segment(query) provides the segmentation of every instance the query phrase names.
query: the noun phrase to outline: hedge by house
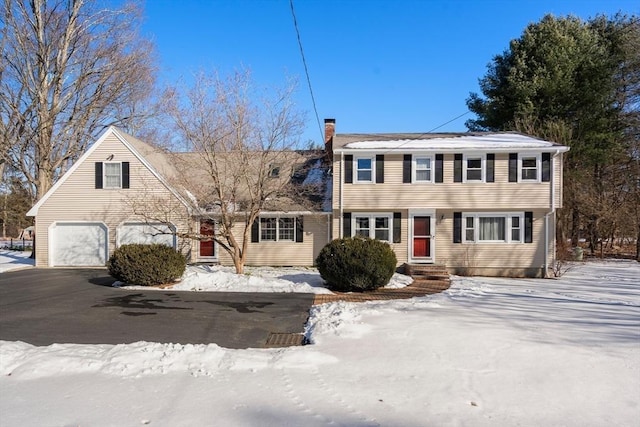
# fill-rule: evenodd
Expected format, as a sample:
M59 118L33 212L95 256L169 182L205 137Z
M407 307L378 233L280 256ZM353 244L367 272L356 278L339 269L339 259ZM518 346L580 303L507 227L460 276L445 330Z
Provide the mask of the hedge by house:
M107 262L108 273L118 280L132 285L153 286L172 282L181 277L186 267L186 261L184 256L174 249L163 244L126 244L116 249Z
M360 292L376 289L385 285L389 282L395 271L397 263L397 258L389 244L382 241L359 237L332 240L322 249L315 262L322 278L326 281L329 288L336 291L347 292L351 291Z

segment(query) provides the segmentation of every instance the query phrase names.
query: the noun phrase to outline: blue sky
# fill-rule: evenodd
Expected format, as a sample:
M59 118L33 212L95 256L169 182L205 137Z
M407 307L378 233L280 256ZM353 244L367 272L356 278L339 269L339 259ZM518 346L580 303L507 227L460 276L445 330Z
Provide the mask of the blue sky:
M640 2L624 0L533 0L529 1L469 0L440 1L430 0L294 0L295 10L321 124L324 118L335 118L337 133L411 132L446 131L465 131L464 121L473 117L471 113L446 125L442 125L467 111L465 101L470 92L479 92L478 79L483 76L492 57L506 49L510 40L519 37L528 23L536 22L548 13L558 16L570 14L586 19L600 13L611 15L618 11L630 14L640 14ZM179 0L146 0L143 33L154 41L160 65L160 82L170 84L189 77L199 70L217 70L225 74L239 68L249 68L257 85L281 88L288 77L298 78L297 105L307 115L307 126L301 142L322 140L306 81L290 7L289 0Z

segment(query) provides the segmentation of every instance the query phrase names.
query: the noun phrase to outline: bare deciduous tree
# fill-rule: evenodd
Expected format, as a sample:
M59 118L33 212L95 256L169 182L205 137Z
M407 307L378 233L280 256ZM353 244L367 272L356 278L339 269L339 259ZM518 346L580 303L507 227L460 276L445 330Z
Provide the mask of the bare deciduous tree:
M279 91L259 91L253 86L249 72L242 71L225 78L200 73L191 89L182 97L177 90L172 91L169 111L185 149L191 153L176 155L172 162L177 172L173 185L189 190L189 196L198 207L200 217L215 222L215 233L211 236L195 234L196 239L212 239L231 256L237 273L243 272L252 225L263 210L284 211L296 206L294 199L305 195L300 193L302 187L295 186L295 171L309 160L294 149L303 130L304 119L292 102L293 84Z
M138 34L137 27L141 10L132 4L117 10L102 8L98 2L91 0L5 0L2 12L0 78L0 143L1 159L20 173L27 184L33 200L39 199L80 155L101 130L113 123L127 129L146 114L143 105L152 91L154 71L151 44Z

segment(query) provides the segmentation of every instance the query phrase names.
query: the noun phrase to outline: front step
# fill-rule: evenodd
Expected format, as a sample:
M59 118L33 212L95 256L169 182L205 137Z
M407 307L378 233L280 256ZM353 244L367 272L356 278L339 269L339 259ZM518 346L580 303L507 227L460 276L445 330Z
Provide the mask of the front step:
M403 266L405 274L411 276L416 282L435 287L446 289L450 286L450 277L445 265L436 264L411 264L405 263Z
M427 276L431 275L442 276L449 276L446 266L439 264L411 264L405 263L403 266L405 274L412 276L417 276L422 275Z

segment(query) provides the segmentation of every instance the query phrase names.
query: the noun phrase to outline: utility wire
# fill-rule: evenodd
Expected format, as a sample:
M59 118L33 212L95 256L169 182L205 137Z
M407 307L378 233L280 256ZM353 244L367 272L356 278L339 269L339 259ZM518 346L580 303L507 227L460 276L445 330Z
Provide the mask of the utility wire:
M320 121L317 109L308 69L301 40L300 34L295 13L294 8L293 0L290 0L290 6L298 43L307 81L311 97L312 103L316 118L320 135L320 141L324 141L324 135Z
M415 137L413 137L405 142L392 149L388 149L381 154L385 154L390 152L395 151L400 148L409 143L419 139L448 124L470 113L468 109L465 113L461 114L450 120L426 132L419 134Z
M470 112L468 109L466 112L436 127L421 135L419 136L422 136L432 132L452 122L457 120L462 117L470 113Z

